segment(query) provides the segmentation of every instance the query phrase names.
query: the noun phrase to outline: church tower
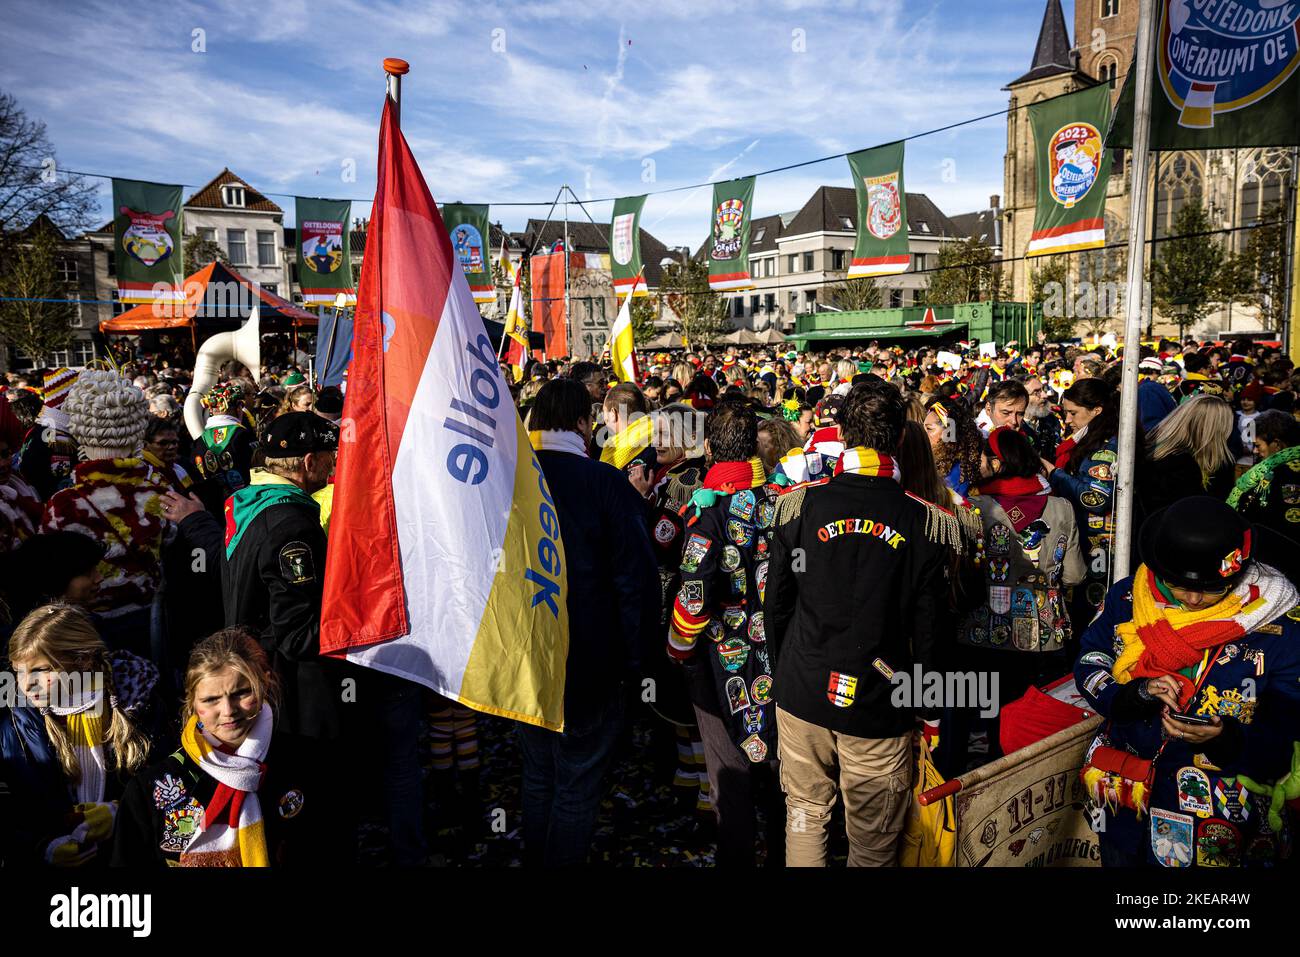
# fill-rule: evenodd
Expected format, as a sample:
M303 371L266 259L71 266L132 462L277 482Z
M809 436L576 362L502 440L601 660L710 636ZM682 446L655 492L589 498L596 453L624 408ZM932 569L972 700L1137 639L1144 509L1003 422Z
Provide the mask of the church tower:
M1016 301L1027 301L1032 260L1022 260L1033 228L1037 189L1033 137L1026 107L1034 102L1094 85L1095 81L1079 71L1060 0L1048 0L1029 71L1003 88L1011 93L1007 118L1007 147L1004 159L1004 193L1006 200L1003 256L1016 258L1003 269L1004 280L1008 283L1005 296Z

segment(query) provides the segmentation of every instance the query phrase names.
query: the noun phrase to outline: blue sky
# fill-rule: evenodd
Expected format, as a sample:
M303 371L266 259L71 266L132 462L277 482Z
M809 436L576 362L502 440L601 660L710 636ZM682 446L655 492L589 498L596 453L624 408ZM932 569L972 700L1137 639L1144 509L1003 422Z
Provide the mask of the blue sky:
M143 8L119 3L6 0L0 42L0 88L15 95L30 115L45 121L61 167L201 186L225 165L267 192L361 199L372 197L383 56L401 56L412 64L403 92L403 127L438 201L546 203L538 207L494 207L491 218L517 230L529 216L540 218L563 182L584 199L633 194L746 174L865 147L1006 107L1005 83L1028 70L1045 0L769 0L762 2L555 0L471 4L449 0L347 0L335 3L289 0L170 2ZM1001 188L1006 123L1001 117L908 143L907 190L927 193L949 215L984 207ZM671 245L697 245L708 226L709 189L650 197L642 225ZM798 209L819 184L850 185L846 161L840 159L758 179L755 215ZM596 221L609 221L610 203L589 207ZM292 199L272 195L292 224ZM203 30L206 52L195 52L194 30ZM369 201L353 203L354 215L368 215Z

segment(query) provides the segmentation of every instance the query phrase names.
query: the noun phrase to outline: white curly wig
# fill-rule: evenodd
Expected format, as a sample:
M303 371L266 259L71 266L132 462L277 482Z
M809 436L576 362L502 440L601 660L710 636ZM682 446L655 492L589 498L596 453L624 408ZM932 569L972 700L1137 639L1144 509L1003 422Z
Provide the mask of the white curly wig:
M133 457L139 454L143 442L148 416L148 404L141 391L119 375L109 370L87 370L82 372L63 405L69 417L69 431L78 443L81 457L86 460Z

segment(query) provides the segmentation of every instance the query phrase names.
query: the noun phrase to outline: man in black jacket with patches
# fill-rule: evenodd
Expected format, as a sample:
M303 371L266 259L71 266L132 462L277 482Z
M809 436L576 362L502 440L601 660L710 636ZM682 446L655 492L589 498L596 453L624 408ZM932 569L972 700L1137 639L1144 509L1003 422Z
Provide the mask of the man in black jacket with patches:
M668 636L668 656L684 663L704 753L718 829L718 866L754 866L756 845L756 806L761 802L767 810L769 864L785 861L779 829L783 806L775 774L776 726L772 670L762 603L768 575L769 546L776 509L776 486L769 485L757 449L757 416L744 400L724 399L705 421L705 450L710 466L686 508L688 519L680 568L680 585L674 602Z
M839 791L843 794L851 866L889 866L895 863L913 778L912 738L919 695L895 695L894 672L910 678L917 663L925 673L934 672L938 640L945 624L947 551L940 540L953 532L954 516L903 491L894 458L902 433L906 409L898 389L876 378L856 385L844 399L840 421L845 447L832 477L792 488L779 498L765 601L767 635L774 657L778 749L787 806L786 857L788 866L825 866L828 821Z

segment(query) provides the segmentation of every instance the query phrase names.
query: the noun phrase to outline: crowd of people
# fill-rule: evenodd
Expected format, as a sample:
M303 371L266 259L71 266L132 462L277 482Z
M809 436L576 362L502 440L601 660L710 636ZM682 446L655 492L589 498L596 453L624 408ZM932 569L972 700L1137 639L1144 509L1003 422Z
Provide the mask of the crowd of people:
M710 822L718 866L825 866L839 840L852 867L898 864L921 755L950 779L1016 750L1045 733L1023 707L1034 690L1071 676L1083 703L1104 717L1076 785L1108 826L1097 828L1103 865L1277 864L1290 858L1288 791L1300 750L1300 552L1300 375L1280 350L1246 340L1225 343L1142 343L1136 394L1120 396L1121 353L1105 346L1007 343L996 349L863 346L830 353L735 348L643 355L638 382L617 381L607 361L530 361L511 388L553 498L566 558L570 630L563 733L516 726L525 862L550 867L587 861L622 727L638 721L679 758L671 783ZM16 698L0 702L0 858L9 866L277 866L354 859L358 821L366 801L380 809L394 862L413 866L429 859L429 812L482 814L475 712L410 683L319 655L321 601L343 392L311 385L291 360L261 369L257 381L233 361L203 397L205 428L192 438L181 416L188 383L179 363L136 354L115 368L9 375L0 404L0 629ZM896 676L911 671L991 675L996 701L898 701ZM1131 528L1116 526L1116 482L1128 454L1135 472ZM1121 402L1136 403L1140 428L1131 448L1119 443ZM1129 567L1112 567L1117 535L1133 541Z

